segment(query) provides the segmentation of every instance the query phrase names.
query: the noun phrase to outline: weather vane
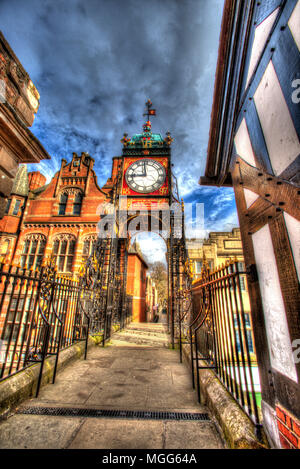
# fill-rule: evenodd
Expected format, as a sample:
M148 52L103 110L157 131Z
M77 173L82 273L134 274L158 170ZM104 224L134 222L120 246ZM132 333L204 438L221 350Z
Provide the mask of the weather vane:
M152 105L152 103L150 99L148 99L148 100L145 104L147 109L146 113L143 114L143 116L147 116L148 117L148 121L149 121L149 117L151 116L155 116L156 115L156 111L155 109L151 109Z

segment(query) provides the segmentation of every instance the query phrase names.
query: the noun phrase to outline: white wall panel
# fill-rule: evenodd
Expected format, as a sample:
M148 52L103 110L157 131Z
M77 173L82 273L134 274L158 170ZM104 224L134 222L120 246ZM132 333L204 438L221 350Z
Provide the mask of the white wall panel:
M294 38L294 39L300 51L300 0L298 0L298 1L288 22L288 25Z
M249 134L247 127L246 121L247 120L243 119L237 132L234 141L238 155L246 161L252 166L256 166L256 164L253 150Z
M268 17L257 26L255 31L253 44L251 52L251 55L248 72L246 86L247 87L250 79L252 75L260 57L265 45L269 35L278 13L279 8L275 9Z
M246 203L247 208L248 208L256 201L259 196L259 195L252 191L248 189L245 188L243 189Z
M292 349L280 284L269 225L268 224L252 235L256 263L264 312L271 364L274 369L291 379L297 382L297 375L292 353Z
M270 61L259 85L254 95L255 103L264 135L271 163L275 174L279 175L293 162L300 152L300 143L285 99L275 70L272 61Z

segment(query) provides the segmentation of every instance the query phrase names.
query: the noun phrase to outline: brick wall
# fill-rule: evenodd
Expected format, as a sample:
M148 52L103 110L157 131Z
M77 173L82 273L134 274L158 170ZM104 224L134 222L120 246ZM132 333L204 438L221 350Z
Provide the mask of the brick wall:
M300 449L300 421L291 414L281 407L277 406L276 407L277 421L282 448L287 449Z
M133 253L129 253L128 257L127 278L127 294L132 295L133 299L132 306L132 318L133 322L146 322L146 273L147 267L141 259L138 254Z

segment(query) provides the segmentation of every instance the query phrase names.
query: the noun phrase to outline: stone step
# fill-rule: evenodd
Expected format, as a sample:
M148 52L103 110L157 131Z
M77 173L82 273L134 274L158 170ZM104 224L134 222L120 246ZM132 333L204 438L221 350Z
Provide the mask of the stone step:
M142 335L146 336L153 337L161 338L166 337L166 333L154 332L139 330L125 329L121 332L125 335L129 334L132 335Z
M157 343L161 343L168 342L168 336L164 334L158 335L143 333L142 332L136 333L136 331L133 332L129 330L124 330L115 334L114 333L114 337L122 337L124 341L125 340L130 340L128 339L135 340L140 340L151 341Z
M168 342L167 340L163 341L153 340L145 338L142 338L130 336L114 335L112 339L112 343L118 342L133 343L131 344L144 345L158 347L168 347Z

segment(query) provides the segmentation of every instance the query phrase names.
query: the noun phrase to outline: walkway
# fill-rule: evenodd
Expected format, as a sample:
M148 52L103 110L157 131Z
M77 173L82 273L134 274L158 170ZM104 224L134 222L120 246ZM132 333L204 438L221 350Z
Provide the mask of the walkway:
M196 394L192 389L189 370L184 365L179 363L179 351L169 350L167 337L162 324L136 324L132 323L126 330L114 335L110 345L104 348L96 347L89 351L87 360L77 361L58 374L55 384L42 388L38 399L27 400L23 406L33 406L70 409L76 407L91 412L96 409L130 411L154 411L196 413L207 413L207 409L197 403ZM212 421L202 421L170 420L160 416L159 420L115 417L60 416L16 414L0 424L0 448L46 448L57 449L61 448L134 449L183 449L222 448L223 444Z

